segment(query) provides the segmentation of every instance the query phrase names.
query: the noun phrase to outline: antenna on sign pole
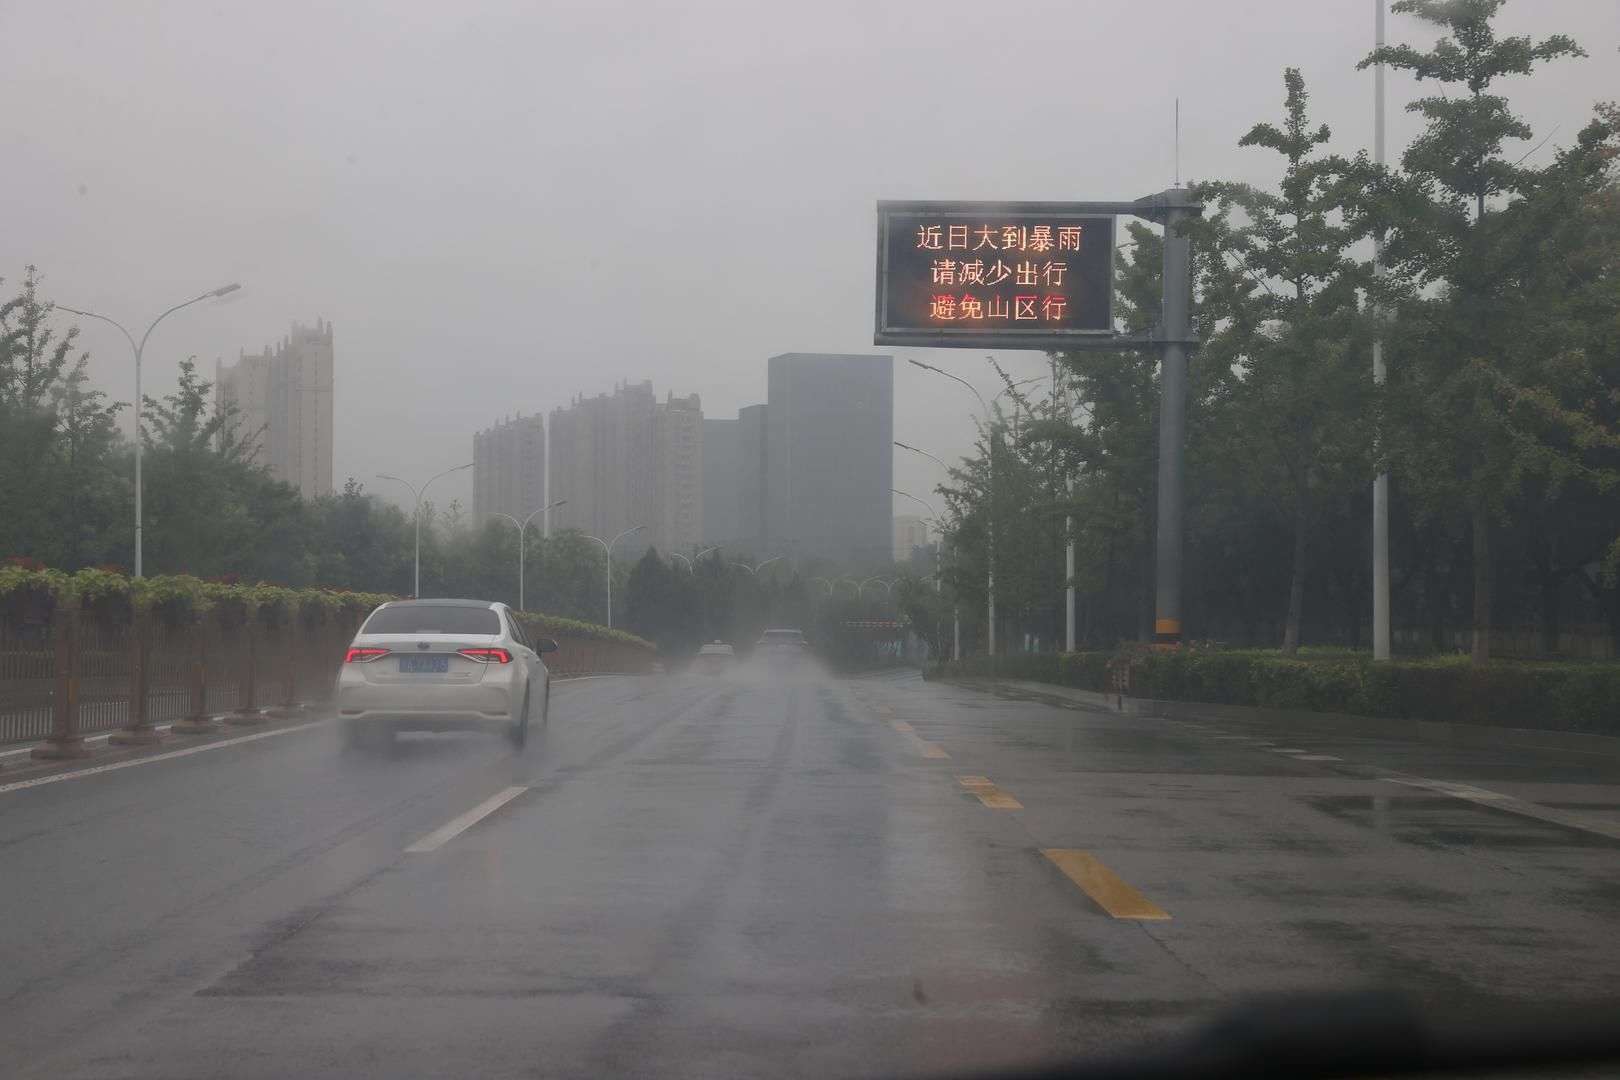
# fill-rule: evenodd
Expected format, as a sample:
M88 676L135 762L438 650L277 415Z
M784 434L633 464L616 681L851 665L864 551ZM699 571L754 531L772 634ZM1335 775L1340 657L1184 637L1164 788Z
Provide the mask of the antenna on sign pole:
M1174 108L1174 182L1173 187L1181 187L1179 154L1180 148L1179 98L1179 97L1176 97Z

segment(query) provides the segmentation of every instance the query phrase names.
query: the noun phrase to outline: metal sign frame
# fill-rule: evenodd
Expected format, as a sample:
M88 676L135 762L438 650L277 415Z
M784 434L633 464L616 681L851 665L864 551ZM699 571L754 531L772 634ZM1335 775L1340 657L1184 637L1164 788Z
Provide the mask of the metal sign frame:
M1188 354L1197 344L1191 320L1191 248L1182 225L1204 209L1189 190L1179 186L1131 201L1052 202L879 201L874 343L884 345L1064 351L1108 351L1152 348L1160 353L1160 403L1158 429L1157 512L1155 546L1155 642L1172 646L1182 641L1182 518ZM1028 332L1022 337L1008 330L946 337L933 330L897 332L885 327L888 216L895 213L964 214L970 211L979 217L992 212L1109 217L1109 327L1108 331ZM1146 334L1121 335L1113 329L1113 235L1119 215L1140 217L1164 224L1163 267L1163 299L1158 324ZM994 654L995 596L992 554L987 587L991 650Z

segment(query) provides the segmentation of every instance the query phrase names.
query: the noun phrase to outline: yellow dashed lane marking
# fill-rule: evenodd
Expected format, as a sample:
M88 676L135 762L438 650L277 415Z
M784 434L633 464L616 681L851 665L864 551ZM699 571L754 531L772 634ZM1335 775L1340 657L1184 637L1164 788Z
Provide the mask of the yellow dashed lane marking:
M900 720L891 720L890 725L896 732L902 735L924 759L949 759L948 753L942 748L917 736L914 728L910 723Z
M1115 874L1091 853L1073 849L1041 849L1043 854L1108 914L1117 919L1164 921L1172 918L1169 914Z
M960 785L977 797L985 807L995 809L1022 809L1024 805L1012 796L1000 790L986 776L957 776Z

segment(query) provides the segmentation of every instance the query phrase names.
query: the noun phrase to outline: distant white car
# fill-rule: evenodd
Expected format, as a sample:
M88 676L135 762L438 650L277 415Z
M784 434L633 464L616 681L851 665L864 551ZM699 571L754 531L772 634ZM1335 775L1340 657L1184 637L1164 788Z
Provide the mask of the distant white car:
M525 745L531 725L544 726L549 712L549 672L540 655L559 648L551 638L531 641L505 604L469 600L435 599L390 602L376 609L363 624L347 650L336 687L336 706L348 742L355 743L372 734L388 738L398 731L495 730L505 732L519 749Z
M730 644L717 640L701 647L692 664L692 669L696 672L704 674L721 674L732 669L736 661L734 648Z

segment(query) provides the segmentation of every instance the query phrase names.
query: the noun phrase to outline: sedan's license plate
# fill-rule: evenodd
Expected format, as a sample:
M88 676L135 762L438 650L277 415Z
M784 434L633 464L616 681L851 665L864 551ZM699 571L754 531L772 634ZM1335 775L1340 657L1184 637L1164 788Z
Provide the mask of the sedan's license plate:
M448 669L449 657L445 655L429 655L425 656L409 655L404 655L399 658L399 670L403 673L446 673Z

